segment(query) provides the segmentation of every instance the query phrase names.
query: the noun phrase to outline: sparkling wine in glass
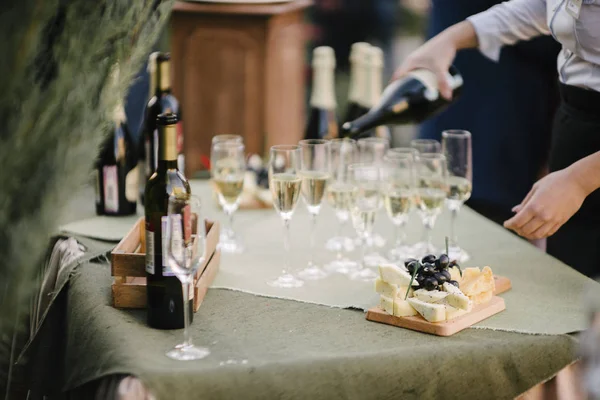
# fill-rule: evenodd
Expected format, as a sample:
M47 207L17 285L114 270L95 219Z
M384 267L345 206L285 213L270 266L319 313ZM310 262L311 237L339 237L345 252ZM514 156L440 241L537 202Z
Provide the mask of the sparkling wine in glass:
M350 274L350 279L354 280L369 281L373 280L378 276L371 269L367 268L366 257L366 244L373 234L373 228L375 223L376 215L379 211L382 205L381 192L380 168L378 165L358 163L350 165L349 168L350 181L355 188L355 192L353 196L350 212L354 228L361 239L361 255L362 255L358 269Z
M173 272L181 282L184 293L183 299L185 303L193 297L192 287L196 271L204 261L206 256L206 250L205 246L206 240L204 220L201 216L200 201L197 197L186 194L170 195L168 200L167 229L167 254L168 262ZM207 348L194 346L189 333L190 313L189 307L184 306L184 341L165 354L172 359L185 361L202 359L211 353Z
M314 259L315 247L315 236L317 217L320 211L322 202L326 192L327 186L331 176L331 148L329 140L321 139L306 139L299 142L301 150L301 170L298 172L302 179L301 190L301 194L304 202L310 215L311 224L310 235L310 258L306 268L298 272L299 277L306 280L318 280L326 277L328 273L315 263Z
M305 283L292 274L290 264L290 222L294 212L300 196L302 181L301 175L299 173L301 169L301 150L300 146L294 145L277 145L270 148L270 153L269 168L268 172L269 176L269 185L275 210L279 213L283 221L284 227L284 255L282 274L274 280L267 282L270 286L286 288L291 288L300 287Z
M402 262L406 259L414 257L414 252L412 247L406 244L406 235L404 228L409 218L409 214L414 205L415 189L415 158L412 149L408 149L408 151L389 151L384 158L384 165L381 170L382 176L382 190L385 210L395 228L395 244L388 254L391 260Z
M354 261L343 256L344 251L350 252L354 250L354 239L343 235L343 230L350 218L350 207L353 201L355 189L349 178L349 165L353 164L358 162L358 148L355 140L347 138L330 140L332 164L332 177L327 189L326 198L328 203L333 209L338 221L338 228L336 236L329 239L326 244L327 249L336 252L336 259L327 264L324 268L328 271L346 274L357 268L358 264Z
M468 253L459 246L455 228L456 219L463 204L470 198L472 190L472 157L471 136L470 132L463 130L447 130L442 133L442 148L447 160L448 170L448 191L446 204L452 215L451 220L449 244L449 254L450 259L458 261L459 263L468 261L470 257Z
M432 139L415 139L410 142L410 147L416 150L420 153L441 153L441 144L439 141Z
M381 166L385 155L390 148L389 139L378 137L371 137L359 139L357 143L359 148L359 162ZM381 248L385 246L386 242L385 238L377 233L374 233L369 236L367 244L367 254L365 258L369 266L374 267L387 261L374 247Z
M419 246L417 250L420 256L437 253L438 249L433 246L431 236L437 217L441 213L447 194L447 174L446 159L444 155L439 153L427 153L425 154L420 154L416 164L416 175L417 177L415 201L425 229L425 237L422 245Z
M232 253L241 253L244 249L243 243L233 228L234 213L238 209L240 199L243 189L244 178L246 169L245 158L245 148L243 143L236 140L224 140L212 144L211 153L211 174L213 183L218 195L218 199L220 204L228 218L228 227L226 230L228 233L220 238L219 247L223 252Z

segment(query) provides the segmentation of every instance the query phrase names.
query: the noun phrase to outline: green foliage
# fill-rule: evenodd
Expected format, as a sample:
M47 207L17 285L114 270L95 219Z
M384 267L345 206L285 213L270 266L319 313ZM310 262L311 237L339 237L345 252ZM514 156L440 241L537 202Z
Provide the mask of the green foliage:
M119 98L123 98L128 87L154 43L173 5L173 1L115 0L4 0L0 14L0 118L2 124L0 131L0 214L0 374L7 370L12 332L17 321L27 316L29 299L35 287L33 283L51 234L55 232L61 209L68 199L86 180L107 126L107 116ZM120 79L116 84L108 78L114 62L120 62Z

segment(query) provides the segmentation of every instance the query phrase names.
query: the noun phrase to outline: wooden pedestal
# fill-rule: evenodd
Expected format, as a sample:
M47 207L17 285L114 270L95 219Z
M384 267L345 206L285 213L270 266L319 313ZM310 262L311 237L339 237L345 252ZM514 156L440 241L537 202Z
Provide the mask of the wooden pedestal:
M186 176L190 176L196 171L202 169L201 155L209 156L212 135L221 134L239 134L244 137L247 153L264 154L270 146L277 144L294 144L302 138L305 119L305 45L304 10L311 4L311 0L295 0L287 3L273 4L226 4L178 2L174 6L171 21L171 50L174 80L172 89L183 105L182 113L185 136Z

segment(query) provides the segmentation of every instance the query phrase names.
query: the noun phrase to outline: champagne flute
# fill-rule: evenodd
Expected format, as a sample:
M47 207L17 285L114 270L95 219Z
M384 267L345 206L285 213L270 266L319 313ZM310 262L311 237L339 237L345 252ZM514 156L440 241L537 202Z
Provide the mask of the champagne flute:
M343 229L350 218L350 207L353 194L355 190L349 179L349 174L348 167L358 161L358 149L355 140L349 138L331 139L332 179L327 188L326 198L328 202L333 209L338 220L338 231L336 236L329 239L325 245L328 250L337 251L336 259L325 266L326 271L346 274L358 267L356 262L344 257L342 251L345 250L349 252L354 250L354 243L353 239L343 235Z
M211 153L211 174L214 185L218 194L218 199L220 204L228 218L228 223L227 234L220 237L219 247L223 252L230 253L239 253L243 252L244 248L243 244L233 229L233 218L235 212L238 208L240 199L243 189L244 178L246 169L245 160L245 147L243 143L236 140L224 140L212 144Z
M167 259L172 270L182 284L183 289L184 313L184 341L165 354L172 359L184 361L201 359L211 354L207 348L193 346L189 332L190 312L186 299L190 299L194 295L191 291L196 271L206 258L205 237L206 239L204 220L201 216L200 201L197 197L185 194L170 195L168 200L167 229Z
M294 145L277 145L270 148L270 153L269 168L268 172L269 176L269 185L273 200L274 208L280 215L283 221L284 227L284 249L285 253L284 262L282 273L279 277L272 281L266 282L271 286L275 287L290 288L301 287L305 282L297 278L291 273L290 260L290 234L289 230L290 222L300 196L302 180L299 172L301 169L301 150L300 146Z
M470 198L472 190L472 155L471 136L470 132L463 130L447 130L442 133L442 142L443 152L446 156L448 167L448 192L446 204L451 213L451 220L449 246L449 258L460 263L468 261L470 257L468 253L458 245L458 238L455 231L455 224L456 218L464 202Z
M410 142L410 147L416 149L420 153L441 153L441 145L439 141L432 139L415 139Z
M366 244L372 235L376 215L382 204L380 190L380 167L376 165L359 163L350 165L349 170L350 180L355 188L350 211L354 228L361 239L361 261L358 269L350 274L350 279L354 280L369 281L376 279L378 275L367 267L366 256Z
M315 234L317 217L320 211L322 200L325 194L331 171L331 148L328 140L320 139L306 139L299 142L301 153L301 169L299 173L302 179L301 190L302 197L310 215L311 224L310 235L310 258L306 268L298 272L299 277L306 280L316 280L325 278L328 274L314 262L315 244Z
M405 244L406 236L403 228L408 220L410 211L413 207L415 191L415 161L413 149L407 149L411 151L389 151L384 158L384 166L382 169L382 191L384 200L384 204L387 214L395 228L395 243L393 247L389 252L389 258L392 260L402 262L406 259L413 257L413 249Z
M417 163L417 188L416 203L425 228L425 237L424 244L419 247L421 255L433 254L437 253L437 249L432 244L431 234L437 217L441 212L446 197L447 181L446 159L444 155L439 153L428 153L424 154L420 154Z
M359 159L361 163L366 163L381 166L383 163L383 159L390 147L388 138L370 137L369 138L358 139L359 155ZM374 267L387 261L384 257L375 250L373 250L368 252L366 258L368 265ZM368 251L370 250L374 247L384 247L387 241L380 235L376 233L369 236L367 244Z

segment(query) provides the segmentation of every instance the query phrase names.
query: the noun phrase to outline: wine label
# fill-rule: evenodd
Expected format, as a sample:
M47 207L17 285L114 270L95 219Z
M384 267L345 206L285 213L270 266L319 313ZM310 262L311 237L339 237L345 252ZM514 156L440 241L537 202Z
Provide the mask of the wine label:
M104 166L103 169L104 198L104 207L106 212L111 212L116 213L119 209L118 182L117 165L113 165L111 166Z
M127 173L125 180L125 195L126 199L130 202L137 202L137 198L139 191L139 186L138 184L139 180L139 176L138 167L137 165Z
M154 275L155 273L155 260L154 258L155 254L154 250L155 242L155 235L149 222L146 222L146 236L145 234L146 240L146 273Z
M145 161L144 159L146 177L148 177L154 172L152 169L150 152L151 152L150 140L147 138L144 139L145 153Z
M100 180L100 172L97 168L94 173L95 193L95 200L96 204L100 204L101 202Z
M168 239L168 216L161 216L161 233L162 241L161 245L162 251L162 275L165 276L175 276L175 275L169 265L168 258L168 244L169 246Z

